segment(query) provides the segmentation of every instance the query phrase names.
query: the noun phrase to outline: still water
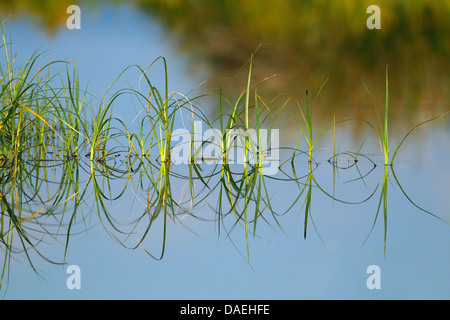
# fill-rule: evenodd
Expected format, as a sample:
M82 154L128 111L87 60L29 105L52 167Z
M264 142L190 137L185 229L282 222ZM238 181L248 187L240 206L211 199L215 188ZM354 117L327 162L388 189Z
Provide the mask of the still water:
M342 155L336 167L328 161L333 153L334 138L331 130L319 140L312 173L304 155L298 155L292 167L289 160L274 177L265 177L265 194L275 214L266 209L253 234L253 224L249 225L248 250L244 226L231 214L218 219L216 211L220 197L217 191L200 193L206 197L190 210L190 201L185 201L174 222L169 218L165 230L162 215L151 227L151 231L139 246L139 239L145 233L146 222L129 225L145 213L149 180L111 178L111 193L117 200L105 202L105 207L120 227L120 231L115 230L96 205L94 193L83 202L82 216L74 226L63 266L53 265L30 251L37 273L29 267L29 261L19 252L13 257L1 292L5 299L317 299L450 299L450 250L450 205L447 195L450 188L450 129L448 116L422 126L407 139L399 154L394 167L385 167L376 137L363 126L351 123L336 127L337 146ZM448 32L436 35L436 57L408 55L403 60L392 52L385 55L374 47L378 62L369 68L374 56L367 57L362 44L356 51L354 42L340 44L332 41L332 34L341 35L346 30L330 19L325 25L330 34L320 53L314 54L287 35L276 37L267 32L263 37L253 30L262 23L249 14L248 30L230 20L224 4L224 15L213 28L213 19L196 23L194 18L201 10L184 11L151 1L146 5L120 5L101 2L94 6L82 6L82 30L69 30L63 26L67 13L59 14L63 23L53 27L42 23L34 14L20 15L10 8L14 14L3 26L11 37L19 60L24 61L38 47L53 59L75 60L81 80L92 94L101 94L125 67L136 64L146 68L158 55L167 58L170 86L174 90L187 93L205 81L195 94L216 92L220 86L233 98L245 85L246 68L239 72L251 53L262 43L254 62L254 80L263 79L277 73L257 88L274 104L283 103L288 96L303 103L305 89L316 94L325 79L331 77L320 96L314 116L318 132L333 121L349 117L364 117L368 120L377 120L370 99L361 83L365 83L382 107L384 96L384 71L387 63L392 76L392 134L398 144L406 132L419 122L450 109L448 63L439 53L448 51ZM39 250L47 257L58 262L64 259L65 235L58 237L44 237ZM283 145L294 146L299 133L289 114L275 123ZM170 177L173 198L185 199L190 185L177 174ZM114 108L115 115L127 123L132 123L136 115L135 105L123 103ZM79 266L81 289L68 290L69 265ZM379 266L380 289L368 289L368 266ZM208 98L204 102L206 114L214 118L218 111ZM363 142L362 155L356 165L346 151L357 151ZM130 74L127 79L132 86L139 86L139 74ZM164 82L163 72L155 67L154 82ZM178 174L189 175L186 167L174 166L173 171ZM315 36L300 37L314 48ZM212 5L204 9L212 18L217 12ZM164 240L164 258L155 261L148 253L160 258ZM200 181L196 181L196 190L206 190ZM400 47L396 38L391 38L391 46ZM281 1L278 14L286 14ZM270 20L276 33L278 20ZM81 169L81 182L89 175ZM211 188L218 181L213 177L208 184ZM53 177L57 181L61 174L55 170ZM281 154L288 160L291 154L287 151ZM368 18L364 12L358 21ZM286 17L285 28L292 23Z

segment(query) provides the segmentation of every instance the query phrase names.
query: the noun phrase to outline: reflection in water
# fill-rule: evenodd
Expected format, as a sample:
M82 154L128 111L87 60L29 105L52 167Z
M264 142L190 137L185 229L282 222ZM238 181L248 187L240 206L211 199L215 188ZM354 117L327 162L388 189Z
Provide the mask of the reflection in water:
M405 192L395 174L393 166L377 166L367 155L347 152L337 154L327 163L308 162L308 151L297 150L281 164L279 173L275 176L265 176L260 168L244 165L234 166L224 163L177 165L170 167L167 162L156 162L131 151L115 149L108 157L91 160L84 155L69 160L49 152L47 156L33 162L18 158L3 163L1 171L2 246L4 250L3 276L7 275L12 258L24 257L32 267L31 250L51 263L64 263L64 261L55 261L39 251L39 247L46 243L63 240L65 255L70 248L70 239L88 228L98 219L107 233L120 244L130 249L140 248L159 261L164 257L168 223L182 223L188 227L190 219L208 220L217 224L218 233L223 232L245 259L251 261L250 237L258 237L258 226L263 223L283 231L283 226L277 219L283 215L299 213L304 218L304 238L311 224L320 236L320 229L314 221L314 193L321 193L330 199L347 205L360 205L379 195L373 210L374 218L367 239L382 214L384 227L384 245L386 250L388 230L388 203L389 185L394 183L412 205L435 218L445 221L437 215L419 206ZM130 195L142 200L142 205L127 217L112 209L122 198L129 199ZM333 169L333 185L324 186L315 179L315 171L328 165ZM281 187L286 190L298 189L292 198L284 197L282 207L272 202L273 192ZM366 195L359 200L351 199L346 191L354 185L356 189L361 182L366 186ZM350 170L357 178L340 182L334 174ZM381 168L379 182L371 186L364 181L376 173L376 168ZM197 215L197 208L206 204L213 213L205 217ZM155 235L162 235L161 248L154 248ZM173 183L178 186L184 181L186 186L175 192L171 188ZM245 248L239 248L240 239L245 239ZM98 214L96 218L88 216L94 212ZM149 243L156 253L146 247ZM346 192L340 192L341 186Z
M372 1L343 2L286 0L278 1L246 1L242 3L234 1L137 1L141 8L161 20L172 35L178 40L180 51L201 66L209 70L208 92L214 91L219 87L226 88L234 94L247 79L244 73L241 78L236 75L249 56L261 44L260 49L255 57L254 79L258 80L276 74L274 78L261 85L267 99L281 95L297 99L307 89L316 92L326 78L330 79L318 102L317 112L322 119L335 113L338 119L357 116L374 117L369 100L361 83L366 83L376 97L382 97L383 91L382 81L384 68L388 64L392 72L391 91L396 111L392 116L393 123L400 128L406 121L409 125L420 120L422 112L448 110L450 98L448 90L449 84L449 27L450 1L429 2L379 1L382 23L381 30L367 30L366 25L366 10ZM288 116L285 120L295 126L294 122Z
M6 18L17 19L15 18L24 17L33 21L36 26L43 27L48 33L53 34L60 28L66 26L67 14L67 7L74 3L74 1L67 0L59 1L46 0L40 1L8 1L2 0L0 3L0 11L2 15L2 21Z

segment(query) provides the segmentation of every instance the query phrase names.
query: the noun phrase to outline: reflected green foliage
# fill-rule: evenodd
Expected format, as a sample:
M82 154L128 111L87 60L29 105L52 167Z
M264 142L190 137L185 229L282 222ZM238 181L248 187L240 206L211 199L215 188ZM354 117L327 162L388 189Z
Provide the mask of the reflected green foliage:
M398 0L381 0L376 3L381 9L381 30L370 30L365 26L369 15L366 10L374 2L367 0L359 1L255 0L243 1L227 0L172 0L94 1L71 1L82 7L83 15L100 10L104 4L118 7L130 3L152 19L156 19L164 25L167 37L174 39L179 55L189 59L194 71L206 68L209 74L208 93L220 86L227 89L227 96L238 95L242 86L246 81L246 75L235 76L256 47L262 46L256 61L258 66L253 72L256 78L261 79L277 74L274 78L264 84L261 89L266 99L282 94L289 97L296 97L303 92L303 88L319 88L326 78L330 77L326 92L322 93L320 115L335 113L340 119L347 116L377 119L366 99L362 81L368 86L380 102L384 89L382 82L384 67L389 64L391 71L391 84L396 112L391 114L391 120L398 128L418 121L426 111L432 110L439 113L449 109L449 58L450 54L449 33L450 0L433 1L423 0L408 1ZM12 19L25 15L34 17L44 29L54 33L58 28L65 28L66 8L69 4L65 1L0 1L0 8L5 15L10 14ZM290 117L282 118L293 127L297 127L295 121Z
M275 78L266 83L263 91L267 97L283 94L290 97L296 97L302 92L301 88L319 88L325 78L331 77L321 98L322 115L333 112L342 118L345 113L358 118L362 113L367 118L376 119L375 115L363 109L372 111L364 96L363 81L378 98L383 95L382 72L387 64L391 69L391 84L396 111L409 111L403 114L396 112L390 117L399 128L406 121L416 122L424 110L448 110L449 92L449 31L450 0L430 2L426 0L410 1L395 0L377 1L381 11L381 30L367 30L366 21L369 16L366 12L368 6L375 3L368 1L316 1L286 0L240 1L226 0L174 1L142 0L137 2L139 7L161 21L179 43L180 52L210 70L210 87L227 86L231 94L245 82L245 76L236 78L236 74L245 60L258 45L262 45L254 74L258 79L277 74Z
M25 17L33 21L36 25L44 28L49 33L53 34L60 28L66 24L67 16L66 10L68 6L79 3L76 1L67 0L57 1L50 0L12 1L2 0L0 3L0 11L2 14L2 19L9 18L14 19L22 17Z

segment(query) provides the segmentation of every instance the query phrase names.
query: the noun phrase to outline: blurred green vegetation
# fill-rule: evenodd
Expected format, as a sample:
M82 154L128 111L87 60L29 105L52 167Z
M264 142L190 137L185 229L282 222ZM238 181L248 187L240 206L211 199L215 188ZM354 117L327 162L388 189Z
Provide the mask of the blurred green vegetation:
M450 31L450 0L431 1L427 0L381 0L339 1L319 0L313 1L299 0L134 0L127 2L118 0L110 1L91 0L87 1L70 1L81 6L100 6L105 3L119 6L130 3L152 19L156 19L164 25L168 37L173 39L179 54L188 58L193 70L209 70L209 79L206 89L215 94L220 86L238 94L246 80L246 72L242 72L242 78L236 75L257 47L261 46L254 59L254 82L276 74L273 78L259 85L268 98L279 94L302 101L305 90L317 91L326 78L331 77L319 98L320 108L325 114L344 112L356 116L365 110L373 111L372 104L362 84L364 82L382 107L384 98L384 69L389 65L392 100L399 105L392 111L401 110L420 118L420 111L449 110ZM65 27L67 1L50 1L23 0L11 2L0 1L0 9L3 15L7 12L33 15L50 32L54 32L58 25ZM369 30L366 26L366 21L370 15L366 12L368 5L377 4L381 10L381 30ZM392 120L403 119L404 115L392 114ZM419 119L409 119L414 122Z
M8 0L0 0L0 9L1 19L24 17L30 18L35 24L45 28L46 32L53 33L59 28L66 25L67 15L66 11L67 7L77 1L65 0L61 0L57 1L53 0L16 0L12 1Z
M400 126L404 123L414 123L436 112L450 109L449 79L450 55L450 1L402 0L357 1L258 0L239 1L233 0L173 0L169 1L153 0L134 0L137 6L162 22L169 35L176 39L180 53L191 57L193 66L200 65L210 70L209 89L215 91L219 86L238 91L246 82L246 72L236 78L237 73L257 47L261 46L254 59L254 82L273 75L277 76L257 86L262 87L258 92L266 94L268 99L279 94L303 101L305 89L315 93L326 79L330 77L318 101L319 118L326 117L328 122L335 112L338 119L350 116L374 117L372 102L362 84L366 84L381 107L384 103L384 70L389 64L392 107L391 120ZM365 24L370 15L366 11L371 4L378 4L381 12L381 30L369 30Z
M166 28L182 40L182 48L199 55L213 65L224 66L226 70L231 66L240 67L259 44L263 44L261 54L271 58L265 61L283 66L291 72L294 68L300 73L293 78L310 77L311 73L330 74L345 77L354 73L364 74L379 71L379 79L383 78L385 65L390 62L394 71L397 65L409 69L408 79L418 73L422 80L427 80L428 70L436 71L433 78L448 70L450 47L449 29L450 1L445 0L433 2L425 0L405 1L400 0L378 1L381 12L381 30L368 30L366 26L367 15L366 10L374 1L351 1L253 0L245 1L223 0L200 0L182 1L134 0L144 11L151 13L165 23ZM427 81L420 81L420 88L431 84ZM315 85L324 80L323 76Z

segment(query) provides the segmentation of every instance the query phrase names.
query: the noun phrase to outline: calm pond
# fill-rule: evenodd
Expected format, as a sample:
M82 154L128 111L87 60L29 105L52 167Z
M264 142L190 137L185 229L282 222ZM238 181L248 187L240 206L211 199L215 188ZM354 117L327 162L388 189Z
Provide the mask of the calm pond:
M0 11L4 37L1 62L2 91L0 168L2 299L450 299L450 201L448 195L450 188L450 40L449 27L450 1L418 1L414 6L398 1L379 1L381 29L369 29L366 23L371 14L365 11L371 3L363 0L358 5L321 1L309 5L297 0L269 1L176 1L54 1L41 8L32 1L22 1L20 5L0 0ZM220 162L226 129L233 130L236 141L252 142L242 128L265 134L266 148L257 143L257 150L235 147L236 155ZM34 84L20 97L15 99L16 82L36 49L41 55L32 66L27 82ZM66 8L74 4L80 6L80 29L69 29L65 22L76 14ZM195 163L189 162L190 137L201 144L194 147ZM240 151L259 159L260 163L239 161ZM35 110L46 101L48 114ZM104 123L98 106L106 106ZM169 135L172 139L168 149L164 143ZM72 111L58 112L68 105ZM72 101L82 102L80 110ZM8 69L14 59L14 71Z

